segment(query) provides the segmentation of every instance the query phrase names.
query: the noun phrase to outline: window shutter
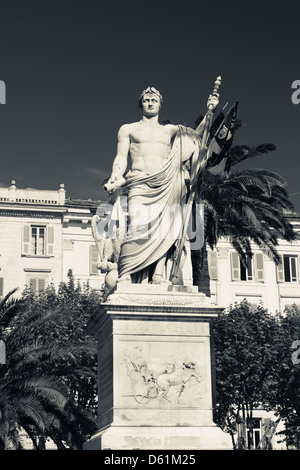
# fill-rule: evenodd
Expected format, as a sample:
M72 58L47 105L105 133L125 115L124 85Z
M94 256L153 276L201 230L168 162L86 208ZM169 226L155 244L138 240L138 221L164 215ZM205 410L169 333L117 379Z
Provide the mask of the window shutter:
M38 292L40 292L44 290L45 290L45 280L44 278L40 278L36 281L39 281L37 282L38 286Z
M89 269L90 275L93 275L98 274L97 264L98 262L98 253L97 248L95 244L91 245L90 244L89 253Z
M284 256L280 255L281 259L281 262L276 266L277 276L277 281L278 283L283 282L285 281L284 272L283 257Z
M210 278L214 280L217 280L218 278L218 255L217 251L212 251L210 252L209 253L209 262Z
M264 266L263 253L256 253L255 256L256 275L256 281L261 282L265 281L264 280Z
M6 362L6 346L3 340L0 340L0 364L5 364Z
M0 297L4 296L3 295L3 278L0 278Z
M289 304L285 304L285 309L292 310L296 307L300 312L300 304L292 303Z
M240 263L239 256L237 252L232 252L231 255L231 279L232 281L236 281L240 280Z
M34 293L35 291L36 293L37 287L37 279L35 278L31 278L29 282L30 286L30 287Z
M30 225L25 225L23 226L22 243L22 254L27 255L30 253Z
M268 450L272 449L272 438L275 431L275 423L269 418L262 418L262 429L261 438L260 449L264 450Z
M47 226L47 254L49 255L53 255L54 253L54 228L53 226L49 226L48 228Z
M256 311L257 307L258 304L253 302L249 302L249 308L252 313L254 313Z

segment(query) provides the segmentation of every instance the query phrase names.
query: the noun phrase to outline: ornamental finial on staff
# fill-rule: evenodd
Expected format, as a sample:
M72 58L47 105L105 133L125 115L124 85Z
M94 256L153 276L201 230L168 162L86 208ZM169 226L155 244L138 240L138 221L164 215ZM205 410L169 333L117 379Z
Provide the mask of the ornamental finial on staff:
M217 93L219 88L221 84L221 76L218 76L214 84L215 86L213 93Z
M215 81L214 86L214 88L211 96L217 96L218 98L218 90L221 84L221 76L218 76ZM209 110L212 109L213 105L208 105L208 108Z

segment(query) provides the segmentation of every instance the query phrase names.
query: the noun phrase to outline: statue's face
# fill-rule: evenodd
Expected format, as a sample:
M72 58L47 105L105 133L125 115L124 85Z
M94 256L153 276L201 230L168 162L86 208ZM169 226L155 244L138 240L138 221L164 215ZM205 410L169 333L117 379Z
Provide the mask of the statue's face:
M160 100L159 96L153 93L146 93L143 98L142 103L142 111L144 115L149 116L154 116L158 114L160 109Z

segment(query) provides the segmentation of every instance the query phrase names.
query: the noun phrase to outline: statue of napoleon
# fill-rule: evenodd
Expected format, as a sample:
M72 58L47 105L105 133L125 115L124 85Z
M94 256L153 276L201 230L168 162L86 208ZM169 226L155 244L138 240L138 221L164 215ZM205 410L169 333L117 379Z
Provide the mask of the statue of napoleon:
M194 129L179 125L159 124L159 114L163 100L161 93L155 87L147 87L140 96L139 105L143 115L139 121L122 125L118 133L117 156L114 158L111 175L105 187L115 201L112 218L117 219L125 215L119 202L122 188L126 189L127 194L126 198L128 215L126 235L121 237L107 237L107 231L99 230L99 216L95 216L92 222L92 229L100 257L98 268L107 272L106 283L110 290L119 282L148 283L157 284L174 282L171 274L176 244L182 236L183 219L182 214L187 195L187 186L185 182L186 171L193 157L197 160L208 113L212 113L218 104L219 98L216 86L213 94L209 96L207 104L208 110L201 123ZM182 277L179 273L176 277L176 284L182 283ZM185 252L184 242L181 252ZM123 224L118 220L118 227Z

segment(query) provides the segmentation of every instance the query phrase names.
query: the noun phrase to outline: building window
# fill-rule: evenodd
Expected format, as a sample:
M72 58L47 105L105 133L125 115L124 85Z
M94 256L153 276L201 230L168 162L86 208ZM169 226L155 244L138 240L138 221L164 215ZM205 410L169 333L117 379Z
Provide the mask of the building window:
M264 282L264 262L262 253L255 253L251 259L249 257L246 267L242 262L237 252L231 252L231 281L249 281Z
M277 266L277 281L280 282L287 282L298 283L298 256L296 255L284 254L285 255L281 255L281 261Z
M285 282L298 282L297 273L297 256L289 255L284 255L284 266Z
M261 418L252 418L252 433L249 428L248 426L247 429L247 448L250 449L257 449L258 446L261 440Z
M243 281L252 281L254 280L253 271L253 261L252 259L248 259L247 261L247 265L246 268L240 259L240 279Z
M28 284L34 293L38 294L45 290L47 284L48 279L47 276L35 275L37 276L31 275L28 278Z
M46 227L40 226L31 226L31 246L30 253L33 255L45 255L45 237Z
M284 310L289 310L293 311L295 308L299 310L300 313L300 303L296 303L296 301L292 301L291 299L290 303L285 303L285 307ZM294 299L297 300L299 302L300 299L298 298L299 299Z
M28 225L23 225L22 250L22 254L29 256L52 256L54 253L54 227L50 226L40 225Z
M240 303L245 300L246 300L249 305L249 309L251 312L255 312L258 306L262 304L263 300L261 295L257 294L258 295L253 295L248 293L242 294L241 293L239 294L236 293L235 297L237 302Z

